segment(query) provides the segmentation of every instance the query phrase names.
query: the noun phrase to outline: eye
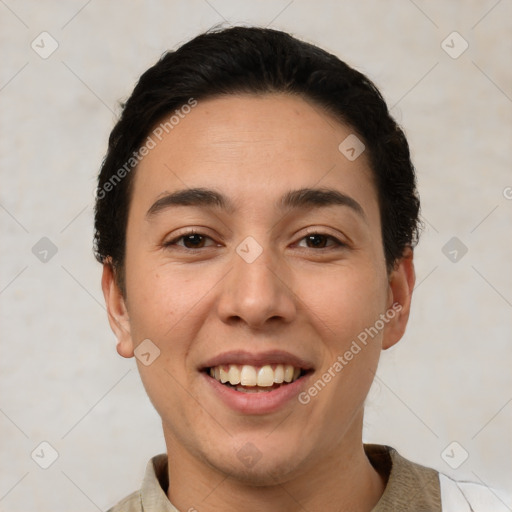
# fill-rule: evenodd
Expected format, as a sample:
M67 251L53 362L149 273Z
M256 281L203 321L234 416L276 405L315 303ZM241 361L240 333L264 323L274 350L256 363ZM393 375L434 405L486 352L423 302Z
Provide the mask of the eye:
M199 249L205 247L206 240L214 241L211 238L201 233L194 231L190 231L182 234L180 236L175 238L164 244L165 247L170 247L174 245L190 250ZM181 241L184 243L177 243Z
M186 250L190 250L192 251L214 245L216 245L214 241L205 234L192 230L181 235L163 244L167 248L174 246L181 247ZM301 246L302 241L306 242L306 248L315 249L324 249L346 247L346 244L342 242L337 238L326 233L316 232L311 232L301 239L300 240L298 246ZM213 242L207 245L207 241Z
M301 241L306 240L307 248L311 248L320 249L329 248L329 246L325 247L328 241L332 241L331 248L338 247L345 247L346 245L335 237L331 235L325 233L315 232L311 232L300 240Z

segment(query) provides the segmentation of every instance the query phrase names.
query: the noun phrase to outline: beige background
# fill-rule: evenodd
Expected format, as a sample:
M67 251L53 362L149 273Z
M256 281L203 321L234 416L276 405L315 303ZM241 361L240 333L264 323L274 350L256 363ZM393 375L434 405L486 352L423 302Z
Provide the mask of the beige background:
M129 95L138 76L166 50L174 48L199 32L221 22L255 24L284 29L333 52L375 80L408 135L418 173L426 230L416 252L418 281L409 329L401 344L384 354L368 403L365 440L393 445L406 457L456 476L506 488L512 480L512 313L512 175L511 171L512 111L512 3L508 0L441 1L401 0L373 2L314 0L236 1L232 0L148 1L31 1L1 0L0 5L0 42L3 50L0 77L1 139L0 244L0 511L102 511L138 486L148 458L164 449L159 420L144 393L134 363L116 356L114 338L108 326L100 288L100 267L92 256L92 206L95 179L118 108L117 101ZM470 45L459 58L452 58L441 45L454 30ZM454 263L445 245L454 236L469 250ZM40 245L31 250L42 237L48 237L59 251L44 263ZM50 36L38 36L46 30L59 46L46 60L31 48L32 40L40 53L51 49ZM465 42L451 36L445 44L454 55ZM40 442L47 441L58 453L58 459L46 470L37 465L51 462L52 451ZM466 450L470 457L456 470L447 465L461 460ZM446 460L440 454L456 440Z

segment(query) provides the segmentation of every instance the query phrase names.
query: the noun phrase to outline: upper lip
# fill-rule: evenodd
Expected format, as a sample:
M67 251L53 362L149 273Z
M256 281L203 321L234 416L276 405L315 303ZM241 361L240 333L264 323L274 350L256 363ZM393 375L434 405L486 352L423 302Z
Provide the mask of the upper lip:
M288 352L280 350L276 350L254 353L242 350L232 350L215 356L209 359L202 364L200 369L204 369L219 366L233 364L259 366L274 364L287 364L305 370L313 369L313 365L308 361Z

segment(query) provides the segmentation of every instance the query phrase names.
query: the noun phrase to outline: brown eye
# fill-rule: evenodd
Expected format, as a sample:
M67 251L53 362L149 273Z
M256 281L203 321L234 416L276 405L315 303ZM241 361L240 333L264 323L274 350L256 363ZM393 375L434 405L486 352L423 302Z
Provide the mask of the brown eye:
M185 233L178 237L164 244L165 247L168 248L175 246L181 247L190 250L199 249L209 246L205 244L207 240L211 240L213 242L211 238L207 236L200 233L194 232L188 232L190 233ZM214 245L213 243L208 245Z
M319 233L311 233L301 239L301 240L306 240L307 248L322 249L332 247L340 246L344 246L344 244L334 237L330 235ZM329 240L335 242L329 246L327 244Z
M183 239L183 243L185 247L194 249L195 248L199 248L204 246L205 237L199 234L191 234L180 237Z

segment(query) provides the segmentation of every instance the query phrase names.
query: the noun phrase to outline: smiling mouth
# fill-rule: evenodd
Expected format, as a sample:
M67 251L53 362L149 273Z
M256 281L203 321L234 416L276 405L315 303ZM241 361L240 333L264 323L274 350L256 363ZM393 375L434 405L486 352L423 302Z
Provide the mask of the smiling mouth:
M220 383L237 391L245 393L254 393L269 392L294 382L306 375L308 371L291 365L279 364L269 364L260 366L230 364L206 368L205 372Z

